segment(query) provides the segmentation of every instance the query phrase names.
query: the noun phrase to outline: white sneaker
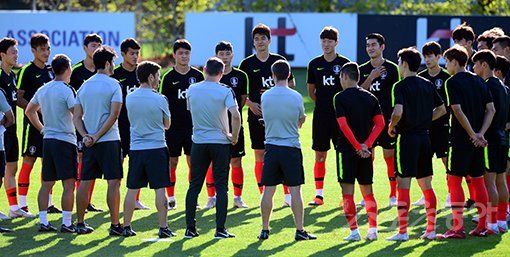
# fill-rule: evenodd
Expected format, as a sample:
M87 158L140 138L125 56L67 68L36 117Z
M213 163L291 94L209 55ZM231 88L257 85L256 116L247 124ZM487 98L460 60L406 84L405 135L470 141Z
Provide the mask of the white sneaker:
M234 207L237 208L248 208L248 207L242 199L241 197L235 197L234 200Z
M426 232L422 235L420 237L421 239L434 240L436 239L436 232L434 231L430 232Z
M374 232L370 233L370 232L365 236L365 240L372 241L376 241L378 239L378 235L377 232Z
M283 205L281 206L284 207L291 207L291 204L288 202L284 201Z
M361 236L360 236L359 232L357 232L351 231L351 234L348 236L343 238L344 241L359 241L361 240Z
M412 202L412 206L424 206L425 204L425 199L423 195L420 199L413 203Z
M508 230L508 224L505 222L506 223L498 224L499 232L504 233L506 233Z
M409 239L408 234L407 232L402 234L397 232L396 234L390 237L386 238L386 240L391 241L408 241Z
M10 220L11 218L2 212L0 212L0 221L5 220Z
M150 210L150 208L144 205L141 201L137 200L135 204L135 210Z
M445 206L443 207L447 208L451 208L451 202L450 195L448 192L445 204Z
M20 208L19 208L15 211L10 210L9 213L9 217L14 218L22 217L27 218L33 218L37 217L33 214L29 212L27 212Z
M209 197L207 202L205 206L205 209L211 209L215 207L216 205L216 198L214 197Z
M363 199L358 203L356 203L356 206L365 207L365 200Z
M389 206L392 207L396 207L398 204L397 198L395 197L390 197L389 200Z

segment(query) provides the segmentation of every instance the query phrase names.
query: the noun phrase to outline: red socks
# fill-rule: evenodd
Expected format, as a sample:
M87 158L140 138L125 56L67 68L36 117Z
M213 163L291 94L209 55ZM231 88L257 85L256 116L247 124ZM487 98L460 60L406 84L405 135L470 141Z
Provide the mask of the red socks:
M453 221L453 230L456 231L463 229L463 217L464 203L465 199L464 192L462 186L462 177L458 176L448 175L448 179L447 181L449 191L451 195L451 202Z
M263 166L263 162L255 162L255 174L257 182L259 189L259 191L262 195L263 189L263 185L261 183L262 174Z
M17 195L16 188L12 188L10 189L6 189L6 193L8 200L9 206L19 205L18 204L17 199Z
M498 204L497 213L497 220L500 221L505 221L506 223L507 216L508 202L501 202Z
M434 191L432 188L424 191L423 192L425 200L425 204L427 219L427 232L430 232L435 231L436 225L436 217L437 199Z
M166 188L167 196L170 197L174 197L174 193L176 178L176 168L170 168L170 186Z
M377 228L377 220L378 210L377 203L375 199L373 194L369 194L369 195L362 196L365 201L365 208L367 213L369 225L369 228Z
M477 228L480 229L486 229L487 216L488 196L488 195L483 177L479 177L475 178L471 178L471 183L475 194L474 195L475 200L478 211L479 217L479 222Z
M30 182L30 174L32 170L33 166L30 165L22 162L22 166L18 177L18 191L19 195L25 196L27 195Z
M356 211L356 207L354 202L353 195L351 195L343 194L343 205L345 216L347 220L347 222L351 230L357 229L358 227L357 222Z
M290 191L288 187L289 186L283 185L284 193L285 194L287 195L290 194Z
M139 189L136 196L136 201L139 201L140 199L140 195L141 189Z
M208 197L213 197L216 195L215 184L213 174L212 166L209 166L209 167L206 174L206 185Z
M475 190L472 183L472 178L470 176L466 176L465 178L469 193L469 199L476 201L475 198L475 193L474 189Z
M325 162L324 161L320 162L321 161L315 161L314 169L314 173L315 185L316 189L323 189L324 185L324 179L326 171L325 164Z
M232 172L231 177L233 185L234 192L234 196L241 196L242 194L243 187L244 181L244 175L243 168L241 167L238 168L232 167Z
M409 220L408 214L410 206L410 196L409 189L398 189L398 211L399 233L403 234L407 232L408 222L408 218Z
M395 175L395 160L394 156L390 156L392 157L384 158L384 159L387 165L387 173L390 185L390 197L395 197L397 192L397 183Z

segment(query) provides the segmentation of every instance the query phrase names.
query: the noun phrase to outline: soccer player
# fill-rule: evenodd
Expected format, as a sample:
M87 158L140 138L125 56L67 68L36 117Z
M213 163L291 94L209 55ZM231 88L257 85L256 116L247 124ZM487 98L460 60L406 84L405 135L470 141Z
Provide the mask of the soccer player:
M291 72L290 66L286 60L278 60L271 65L272 78L274 82L274 87L263 93L261 97L261 111L264 117L266 146L264 156L264 164L261 181L264 188L261 201L262 230L258 237L261 241L269 238L269 226L270 218L273 207L273 199L275 191L277 185L284 182L288 185L291 195L291 207L296 228L295 239L296 241L317 239L315 235L307 233L304 229L304 215L303 202L301 194L301 185L304 184L304 174L302 153L298 130L305 121L306 118L302 96L296 91L289 87L289 79Z
M121 50L121 55L123 59L122 63L116 66L112 78L118 80L121 86L123 97L123 102L125 102L126 96L138 88L140 84L137 77L136 71L141 47L137 41L133 38L127 38L121 42L120 48ZM130 125L127 112L126 105L123 105L118 119L119 130L120 134L123 159L129 154L130 148ZM140 200L140 193L138 192L136 196L135 210L147 210L151 208L144 205Z
M373 163L370 157L372 145L384 128L384 120L378 100L374 95L358 86L359 76L359 69L356 63L350 62L342 66L339 78L343 91L335 95L334 100L334 106L338 125L341 131L340 137L336 151L337 155L337 175L342 191L343 205L344 213L351 231L350 235L343 239L347 241L357 241L361 240L358 228L356 213L356 209L353 197L355 180L357 180L362 194L366 204L365 205L369 223L369 229L365 239L368 240L377 240L377 203L374 197L372 188L373 180Z
M102 39L99 35L95 34L89 34L85 36L83 48L86 55L84 59L77 63L72 67L72 73L70 81L70 86L74 88L75 91L80 90L79 89L84 82L95 74L96 70L93 61L93 54L96 49L100 47L102 43ZM79 187L82 169L83 145L83 139L79 133L77 133L77 137L78 157L78 171L76 188ZM90 188L89 197L89 206L87 207L87 211L96 212L102 212L103 210L96 207L91 203L92 195L94 189L95 183L95 179Z
M25 109L31 99L37 90L44 84L52 80L54 76L50 66L46 64L49 58L51 52L49 39L45 34L39 33L32 35L30 42L32 52L34 56L34 60L23 67L19 73L17 98L18 104L21 108ZM30 174L38 157L42 159L43 144L43 140L42 136L39 132L30 122L25 115L23 125L22 154L23 160L18 179L19 204L24 211L28 213L27 197L30 181ZM61 213L61 211L52 204L52 194L50 189L48 213ZM40 115L39 120L43 119Z
M170 155L170 186L166 189L169 203L169 208L172 210L176 209L176 201L174 192L176 180L176 173L179 157L183 149L190 170L190 159L192 140L192 121L190 112L186 109L186 97L187 91L190 85L204 80L203 74L197 69L189 65L191 53L191 45L186 39L180 39L175 41L173 48L173 55L177 64L162 76L160 88L160 93L166 96L169 101L170 111L173 121L170 127L166 132L166 140Z
M127 181L128 192L127 192L124 203L124 229L122 235L126 237L136 235L136 233L131 227L131 221L136 204L136 196L142 187L146 187L148 183L156 195L156 207L158 211L159 227L159 238L166 238L176 235L168 228L167 215L167 201L164 189L170 185L170 177L168 176L169 164L169 158L165 138L165 129L168 129L170 125L170 113L167 99L156 91L159 86L160 78L159 70L162 68L157 64L152 62L141 62L136 69L136 74L141 85L138 89L134 89L126 98L126 102L127 112L131 128L130 135L131 139L130 148L129 169Z
M432 240L436 238L435 226L436 222L436 211L437 199L431 184L432 176L432 148L428 132L433 121L446 114L446 108L434 85L429 81L417 75L421 60L420 52L414 48L403 48L398 53L398 62L400 75L404 78L395 84L393 91L394 108L388 130L388 134L393 137L397 136L396 153L396 168L398 195L398 210L399 232L386 239L392 241L405 241L409 239L407 231L410 203L410 192L411 178L416 178L425 198L425 206L428 224L425 233L419 238Z
M62 202L62 223L60 231L63 233L76 233L76 228L72 221L72 213L74 201L74 191L77 175L77 140L73 123L73 112L75 101L75 91L67 85L70 79L72 72L70 59L65 55L58 54L54 57L51 63L52 69L55 75L54 80L44 85L37 90L26 108L25 113L27 117L33 125L43 136L43 148L44 160L42 164L42 179L41 186L38 197L39 213L39 232L50 232L57 231L57 228L50 224L47 218L48 199L49 193L56 181L61 180L63 185ZM39 110L43 115L44 126L39 118Z
M26 212L19 207L17 199L16 183L17 161L18 163L19 150L17 134L17 127L15 123L7 128L4 134L5 157L6 161L5 174L5 179L4 184L9 205L9 217L0 212L0 219L6 219L14 217L35 217L33 214ZM17 92L16 81L16 76L12 69L16 65L18 56L17 41L12 38L4 38L0 40L0 58L1 62L0 77L0 88L2 89L14 115L14 120L16 120Z
M269 48L271 41L271 32L269 26L262 24L257 24L252 31L252 38L256 53L249 56L241 61L239 68L247 74L249 81L248 98L245 103L249 107L248 114L248 123L250 132L251 146L254 151L255 159L255 176L257 180L259 191L262 195L263 189L261 181L263 167L264 153L265 145L264 147L265 135L264 128L259 121L262 117L260 103L260 99L263 92L274 86L274 81L271 72L271 65L278 60L285 60L285 58L277 54L270 53ZM290 193L284 181L284 208L291 205ZM294 88L295 82L292 73L289 79L289 87Z
M467 71L466 66L469 56L467 51L463 46L455 45L443 53L446 60L446 68L452 76L446 83L447 98L453 114L452 116L451 139L452 144L449 150L448 163L449 167L448 180L448 186L451 197L453 220L453 227L442 235L437 236L441 238L454 238L461 239L465 238L463 222L463 212L464 192L462 188L462 177L470 176L479 217L478 226L469 233L474 236L486 236L486 210L488 198L483 176L485 172L484 161L484 147L487 143L484 136L491 122L495 112L493 101L489 90L482 79L474 74Z
M477 48L479 51L482 50L491 50L493 46L493 40L501 36L504 36L504 32L501 28L497 27L485 31L480 35L477 38Z
M0 126L7 127L12 126L15 122L14 115L12 110L5 96L5 93L3 89L0 89L1 93L0 94L0 114L2 122ZM3 137L4 139L3 131L0 134L0 186L1 188L2 180L5 174L5 167L6 167L4 142ZM2 227L0 225L0 233L12 232L12 230L8 228ZM5 220L10 218L4 215L0 220Z
M370 60L359 67L360 71L360 80L359 85L364 89L368 90L376 96L380 104L382 112L386 122L385 132L387 128L393 110L392 103L392 89L394 84L400 80L398 66L394 63L388 60L383 57L383 52L385 48L385 38L381 35L376 33L372 33L366 36L366 50ZM374 145L383 147L383 156L387 166L387 173L390 185L389 206L397 206L397 190L396 186L394 153L396 140L385 133L381 133ZM359 205L364 205L364 199ZM374 151L372 148L372 156L374 156Z
M418 75L432 82L443 101L446 101L446 92L444 86L445 82L450 76L446 70L438 65L442 52L441 47L435 40L427 43L422 47L422 54L426 65L426 69L418 73ZM450 115L447 108L447 114L432 122L432 124L429 130L432 152L436 157L441 159L447 172L447 157L449 145ZM425 197L422 195L421 199L412 204L414 206L425 206ZM447 194L445 207L451 207L450 194Z
M502 36L497 38L493 41L493 45L492 50L496 55L500 55L505 57L506 59L510 60L510 36ZM509 86L510 88L510 72L508 72L504 80L505 85Z
M233 90L240 113L241 113L247 98L247 91L248 79L246 73L232 66L232 60L234 56L232 44L230 42L222 41L216 45L215 50L216 55L225 65L224 73L220 81L222 83L226 85ZM247 206L242 199L242 193L244 181L244 174L242 166L242 158L245 154L244 139L244 133L242 125L241 125L238 142L231 147L231 159L230 163L232 171L231 177L234 190L234 208L247 208ZM207 173L206 179L206 183L209 199L205 207L206 208L214 208L216 201L215 195L214 178L212 172L212 166L210 166Z
M312 134L312 148L315 152L314 177L315 181L316 195L314 199L307 204L312 206L316 206L324 204L323 194L324 182L326 171L326 164L327 152L330 148L330 142L332 142L336 150L339 134L339 129L335 119L335 112L333 106L333 96L343 89L340 83L339 76L342 66L349 61L349 60L336 52L336 47L338 44L338 29L328 26L323 29L320 34L320 41L323 54L311 60L308 66L307 73L308 94L315 104L313 119Z
M229 238L236 237L225 229L225 223L227 214L228 196L228 175L231 149L231 145L235 145L238 141L241 119L236 100L232 89L226 87L219 82L223 74L224 65L218 57L211 57L205 65L206 81L189 86L187 97L187 106L192 115L193 129L193 143L191 155L191 176L190 185L186 197L186 227L185 238L192 238L198 236L195 219L197 200L205 179L208 168L212 161L213 174L217 193L216 214L216 228L215 239ZM227 110L231 115L231 131L228 124Z
M499 79L494 76L494 68L496 64L496 55L489 50L478 51L473 57L474 67L474 72L479 76L483 78L491 94L496 112L489 128L486 133L486 137L488 145L485 149L485 167L487 172L485 174L485 185L487 189L489 200L487 212L489 233L494 234L498 234L500 230L505 233L508 229L508 225L506 220L509 196L506 181L506 171L508 152L508 136L505 130L508 116L508 110L510 106L508 89Z
M94 52L93 58L97 73L84 83L80 88L77 93L73 119L76 129L84 138L83 167L82 180L76 194L77 216L76 233L81 234L90 233L95 229L84 223L85 210L89 203L88 193L91 185L95 179L104 177L108 184L107 195L107 202L109 207L111 223L109 235L121 235L123 231L119 221L120 188L120 181L123 177L120 138L117 121L122 103L122 96L121 89L117 81L110 77L113 73L116 54L113 48L102 46Z
M475 34L473 28L470 26L465 22L456 27L452 32L452 38L455 44L457 44L464 47L468 51L468 55L469 57L467 62L466 69L471 72L473 71L473 63L471 59L471 58L476 52L477 51L473 49L475 40Z
M505 56L497 55L496 60L496 62L494 70L494 76L496 77L502 81L504 81L505 78L510 71L510 62L507 58L503 57Z

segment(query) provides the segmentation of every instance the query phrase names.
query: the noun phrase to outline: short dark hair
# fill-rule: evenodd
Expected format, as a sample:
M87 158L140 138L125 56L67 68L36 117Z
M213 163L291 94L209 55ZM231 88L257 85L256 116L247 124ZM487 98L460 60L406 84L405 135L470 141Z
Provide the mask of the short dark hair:
M129 47L130 48L136 50L142 49L139 43L133 38L127 38L122 41L120 46L121 52L126 53L127 53Z
M337 29L331 26L327 26L325 27L324 27L320 34L320 39L328 39L336 41L338 40L338 37L339 33Z
M51 67L55 75L60 75L64 74L67 69L70 69L71 65L71 61L69 57L64 54L58 54L52 59L51 63Z
M345 64L342 67L340 74L340 76L345 75L351 80L355 81L359 81L359 75L360 73L358 64L354 62L349 62Z
M37 33L33 35L32 36L30 42L31 48L36 49L37 47L45 45L49 43L49 37L46 35L41 33Z
M510 69L510 59L509 61L506 57L498 55L496 58L496 63L494 71L495 70L499 70L502 74L503 77L506 77Z
M219 42L218 42L215 48L215 53L218 54L218 52L223 51L233 51L233 47L231 43L226 41L221 41Z
M95 51L93 55L93 61L96 69L105 69L106 63L108 62L112 62L115 57L117 57L116 53L114 49L108 46L102 46L95 50Z
M215 57L212 57L208 59L206 63L206 74L210 76L216 76L223 72L224 70L224 63L219 58Z
M290 66L288 62L284 60L279 60L272 64L271 69L272 73L275 77L277 81L287 80L289 78L290 74Z
M453 40L459 41L463 39L464 39L467 41L474 41L475 37L475 34L472 27L470 26L465 22L459 25L453 30L452 35Z
M382 34L376 33L371 33L367 35L365 39L367 40L372 39L376 39L379 44L379 45L383 45L385 44L385 40L384 36L380 35Z
M493 40L493 44L494 44L498 43L503 49L509 47L510 47L510 36L506 36L506 35L504 36L500 36Z
M17 45L17 41L16 40L12 38L5 37L0 40L0 53L6 53L8 49L12 46L16 46Z
M465 47L456 44L450 48L445 51L443 55L448 61L456 60L459 64L461 67L465 67L467 63L469 56L467 51Z
M422 48L422 54L425 55L423 56L432 54L436 56L439 55L441 55L442 50L441 46L438 42L434 41L430 41L430 42L425 43Z
M143 61L137 65L136 74L138 79L140 83L147 83L150 75L155 75L161 68L161 66L154 62L150 61Z
M88 46L89 43L93 42L101 44L103 43L102 39L98 34L94 33L92 34L87 34L84 39L84 46Z
M269 40L271 37L271 32L270 28L266 25L261 23L258 23L252 30L252 39L254 38L256 34L260 34L265 35Z
M421 55L419 51L414 47L410 47L406 48L400 49L397 55L398 58L400 58L401 62L406 62L408 65L410 71L413 72L417 72L420 66L421 62Z
M488 33L483 33L477 37L477 41L480 42L485 42L488 48L491 49L493 45L493 41L496 37L495 35Z
M174 53L178 51L177 50L181 48L191 51L191 45L189 41L185 39L179 39L175 41L173 47L173 51Z
M495 68L496 62L496 56L492 51L487 49L488 50L481 50L477 52L473 55L472 60L474 62L483 62L487 63L490 69L492 70Z

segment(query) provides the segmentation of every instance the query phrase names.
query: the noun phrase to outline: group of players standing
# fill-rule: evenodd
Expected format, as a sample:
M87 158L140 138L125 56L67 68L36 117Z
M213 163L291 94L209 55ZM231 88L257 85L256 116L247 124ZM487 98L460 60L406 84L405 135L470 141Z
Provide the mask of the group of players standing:
M297 130L304 121L304 111L298 111L295 122L281 123L282 117L263 117L262 113L278 113L287 106L276 90L263 94L275 86L294 89L295 81L283 57L269 52L271 33L269 27L260 23L251 32L256 53L244 59L237 68L232 67L233 49L230 43L222 41L217 44L215 53L224 66L222 72L203 73L189 65L192 44L182 38L173 45L174 67L160 77L158 64L150 62L138 63L140 46L134 39L128 38L121 43L122 64L114 66L115 51L102 45L102 39L96 34L87 35L84 41L85 59L70 67L70 60L64 55L57 55L49 66L50 46L47 35L35 34L30 41L35 60L23 67L16 78L12 69L17 63L17 42L7 37L0 41L2 68L0 75L0 107L5 116L5 158L5 185L10 207L9 215L0 218L36 217L28 211L26 198L31 170L37 158L44 156L41 189L38 196L40 231L57 231L47 220L47 213L62 212L51 204L51 189L56 180L63 180L62 213L63 217L62 232L90 233L94 229L84 222L85 211L101 211L90 202L95 179L104 177L108 182L107 200L111 218L110 235L136 236L130 224L134 209L148 209L139 200L139 189L148 185L156 191L156 205L159 213L160 237L175 236L167 227L166 210L177 208L174 192L179 155L184 151L192 180L192 147L195 143L194 128L198 126L187 96L189 86L205 80L222 83L233 90L239 114L247 104L251 144L255 157L255 176L260 190L263 227L259 239L268 239L274 185L284 184L284 206L292 206L296 224L296 240L316 239L303 229L303 206L299 186L304 183L301 153L279 148L301 149ZM399 232L388 240L407 241L410 178L416 177L424 196L414 205L425 205L427 212L428 227L422 238L435 239L436 196L431 186L432 154L443 159L448 176L447 206L452 206L454 227L441 236L447 238L464 238L462 212L465 205L461 177L466 177L470 191L467 208L475 202L479 212L478 227L469 234L480 236L507 231L508 190L505 177L508 142L506 131L509 104L508 89L501 83L510 68L510 38L494 28L478 37L479 48L493 48L475 53L472 46L475 36L471 28L464 24L453 30L454 46L445 52L446 70L440 67L441 47L435 42L426 43L421 50L427 69L417 74L421 61L421 54L414 48L401 49L398 65L384 58L385 38L377 32L366 36L366 48L370 61L359 66L337 53L338 31L332 27L325 27L320 34L322 54L309 63L307 79L309 95L315 104L312 135L315 154L314 172L316 195L309 205L316 206L324 204L323 191L327 153L332 142L336 150L337 175L342 189L343 207L351 232L345 240L360 240L353 197L355 179L359 184L369 221L367 240L377 240L377 206L372 189L374 146L382 146L390 187L389 205L398 206ZM235 207L246 208L242 195L244 176L241 159L245 155L243 129L236 133L232 122L228 132L236 135L230 154ZM15 176L18 158L18 141L14 124L16 106L25 109L22 144L23 162L18 179L19 199L18 205ZM128 190L124 203L124 225L119 224L120 186L123 159L129 154ZM211 164L205 177L208 196L207 208L216 207L215 172ZM193 214L188 223L185 237L197 237ZM224 218L217 228L216 238L233 237L224 228ZM72 223L75 180L78 188L76 197L78 224ZM301 108L302 100L291 96L295 103L288 103L289 108ZM264 104L264 97L282 106ZM214 60L209 60L206 67L214 68Z

